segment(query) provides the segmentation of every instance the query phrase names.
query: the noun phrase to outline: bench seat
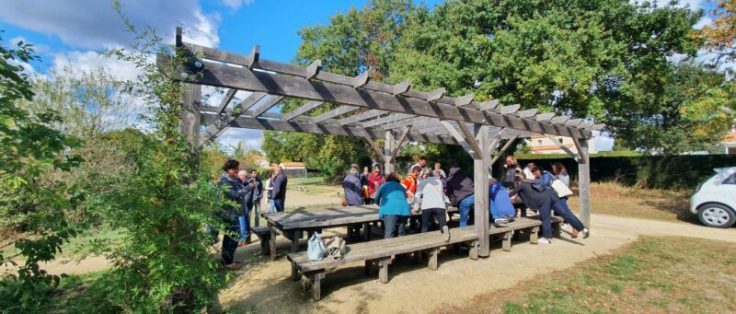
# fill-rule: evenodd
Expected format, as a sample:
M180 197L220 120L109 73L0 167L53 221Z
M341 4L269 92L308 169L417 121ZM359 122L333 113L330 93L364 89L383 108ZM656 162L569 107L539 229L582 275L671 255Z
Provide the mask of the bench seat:
M298 280L303 274L310 282L314 301L321 299L320 282L325 276L326 270L350 263L365 261L365 270L368 274L375 264L379 269L379 282L388 283L388 267L392 261L391 257L402 254L427 252L429 256L428 267L433 270L438 269L437 260L440 248L450 245L464 243L470 243L470 259L478 259L478 238L473 225L467 227L450 229L451 238L448 242L443 241L441 231L435 231L348 245L347 250L342 259L333 259L327 258L316 261L309 260L306 252L291 253L286 256L292 265L292 280ZM491 225L489 232L491 236L503 236L503 250L510 251L511 241L515 231L530 230L530 243L536 243L538 238L537 234L541 225L541 221L535 217L518 218L514 221L503 226L498 226ZM562 219L553 216L553 225L557 231Z

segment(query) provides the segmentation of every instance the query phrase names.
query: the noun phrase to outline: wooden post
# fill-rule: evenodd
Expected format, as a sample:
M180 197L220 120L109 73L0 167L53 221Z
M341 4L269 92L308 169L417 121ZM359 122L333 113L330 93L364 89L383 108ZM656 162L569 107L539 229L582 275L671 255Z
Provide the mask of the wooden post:
M391 159L394 147L394 137L392 131L385 131L384 152L383 156L384 158L384 176L386 176L395 170L395 161Z
M301 230L294 230L293 232L292 239L291 252L293 253L298 252L299 248L299 239L301 238L302 232Z
M588 139L576 139L576 144L578 151L578 174L579 196L581 216L582 221L586 227L590 228L590 162L588 148Z
M430 250L429 251L429 257L428 266L430 270L437 270L438 268L438 260L439 248L435 248Z
M389 279L388 274L388 268L391 263L391 258L389 257L390 258L385 258L378 261L379 273L379 281L382 283L388 283Z
M321 280L325 278L325 273L324 271L320 271L311 275L312 286L313 300L318 302L321 298Z
M276 235L277 237L276 227L269 223L269 227L271 234L269 241L270 260L272 261L276 259Z
M192 147L198 147L199 143L199 129L201 117L197 108L198 104L201 100L201 85L196 85L185 83L181 83L181 92L183 107L179 125L180 132L185 135Z
M490 163L490 136L488 126L482 126L477 139L477 145L481 149L477 154L479 158L474 158L474 195L475 199L474 212L475 216L474 220L475 230L478 237L478 255L481 257L488 257L490 252L489 221L489 203L487 170Z
M514 232L513 230L505 233L504 232L502 246L503 251L511 251L511 243L513 236Z

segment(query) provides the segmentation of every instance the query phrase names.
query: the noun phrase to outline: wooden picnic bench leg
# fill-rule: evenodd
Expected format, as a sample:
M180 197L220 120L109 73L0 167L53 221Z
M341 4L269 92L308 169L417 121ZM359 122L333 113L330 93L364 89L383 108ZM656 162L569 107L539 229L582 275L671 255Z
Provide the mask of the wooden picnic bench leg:
M505 251L511 251L511 241L513 237L514 231L507 231L503 236L502 249Z
M378 261L379 271L379 281L382 283L388 283L389 279L388 272L388 268L391 263L391 258L389 257L385 258Z
M363 223L363 227L364 231L363 238L364 241L370 241L371 231L371 227L370 223Z
M372 270L374 263L372 260L367 260L365 261L364 262L364 273L367 275L371 275L372 271Z
M471 242L469 253L469 257L473 260L477 260L479 257L479 241L476 240Z
M537 227L533 227L531 230L530 237L530 243L533 244L537 244L538 242L538 233L540 229L540 228L538 225Z
M300 276L298 268L296 262L293 262L292 260L291 267L291 279L294 281L298 281L300 278Z
M274 225L269 224L269 227L271 235L269 241L269 250L271 262L272 261L276 259L276 239L277 233Z
M557 238L561 237L561 223L559 222L553 222L552 225L553 232L553 236Z
M428 266L430 270L437 270L438 268L438 255L440 251L440 249L439 248L435 248L430 250L429 251L429 257Z
M300 230L294 230L293 232L291 242L292 240L291 251L293 253L298 252L299 250L299 239L300 239L302 235L302 231Z
M314 301L319 301L321 298L321 280L325 278L325 273L324 271L320 271L314 273L310 275L311 286L312 292L312 297Z

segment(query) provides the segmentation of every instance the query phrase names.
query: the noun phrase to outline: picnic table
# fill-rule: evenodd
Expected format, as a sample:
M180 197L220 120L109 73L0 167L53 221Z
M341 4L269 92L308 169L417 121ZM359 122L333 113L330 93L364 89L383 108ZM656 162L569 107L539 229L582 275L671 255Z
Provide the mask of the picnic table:
M302 237L304 232L320 232L324 229L329 228L341 227L345 226L349 228L355 225L362 225L362 240L366 241L370 240L371 229L370 225L378 222L378 205L361 205L357 206L337 207L331 207L313 210L299 209L293 211L277 213L264 213L263 216L267 221L271 233L269 241L269 248L271 260L276 259L276 236L280 234L288 239L292 241L291 252L298 252L299 248L299 241ZM448 213L456 212L458 208L450 207ZM420 216L420 214L412 214L412 216Z

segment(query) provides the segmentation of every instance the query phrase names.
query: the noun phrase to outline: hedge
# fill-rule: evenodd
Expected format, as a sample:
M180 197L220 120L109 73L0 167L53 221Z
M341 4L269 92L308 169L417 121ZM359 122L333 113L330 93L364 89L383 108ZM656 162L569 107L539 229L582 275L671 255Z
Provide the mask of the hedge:
M698 184L714 174L714 168L736 166L736 157L728 155L684 155L680 156L631 156L625 157L591 156L591 181L597 182L614 180L626 185L635 185L648 188L684 189L694 189ZM566 167L572 178L577 179L577 164L572 158L551 158L541 155L518 156L519 163L523 165L529 162L534 162L546 170L550 170L553 163L560 162ZM494 169L494 174L500 173L501 169ZM502 166L502 162L498 162L497 168Z

